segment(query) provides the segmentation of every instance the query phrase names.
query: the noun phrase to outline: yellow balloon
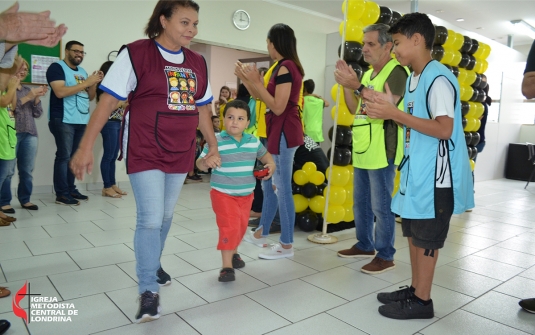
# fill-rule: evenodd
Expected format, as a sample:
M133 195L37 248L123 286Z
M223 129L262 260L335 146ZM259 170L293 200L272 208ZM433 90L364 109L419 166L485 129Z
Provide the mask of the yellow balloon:
M468 102L469 106L469 110L467 114L466 113L465 118L476 118L476 109L475 102L469 101Z
M350 178L350 173L346 167L338 166L334 165L332 168L331 184L335 186L345 186L348 182ZM331 167L328 167L325 174L327 179L328 178L329 178Z
M476 72L472 70L467 70L467 77L464 83L467 85L471 85L476 81L477 77Z
M460 51L460 50L464 43L464 36L462 34L458 33L456 33L456 39L454 43L453 48L455 50Z
M350 126L353 124L355 116L349 112L349 108L345 105L339 105L339 110L338 114L337 125ZM336 110L336 106L334 106L331 111L331 115L334 121L334 119Z
M330 188L328 202L329 200L329 205L333 204L334 205L341 205L345 202L346 198L346 191L343 187L339 186L335 186L331 185ZM326 199L327 197L327 193L328 187L326 187L323 194Z
M311 198L309 202L309 206L312 211L316 213L323 213L325 205L325 197L321 195L317 195L312 198Z
M294 172L293 177L294 182L298 185L303 185L309 182L309 177L307 173L305 171L301 170L298 170Z
M477 119L475 119L475 124L471 131L478 131L481 125L481 120Z
M365 7L365 1L363 0L349 0L347 17L349 19L357 20L360 19L364 11ZM346 0L344 0L342 6L342 13L344 13L345 15L346 5Z
M461 100L464 101L469 101L472 96L474 92L473 88L470 86L465 84L461 84L464 88L464 93L461 97Z
M325 179L325 175L320 171L316 171L309 175L309 181L315 185L318 186L324 183Z
M475 161L472 159L469 160L470 163L471 171L474 171L475 167Z
M346 31L345 40L348 41L353 41L357 42L362 43L363 37L363 29L364 27L361 21L357 20L348 20L346 24ZM339 30L340 36L343 36L344 21L342 21L339 26Z
M460 97L462 97L465 93L466 95L465 90L466 92L465 85L461 85L460 83L459 88L460 92L458 93L460 93Z
M487 60L485 59L490 55L491 49L492 48L488 45L484 44L484 52L483 50L482 54L480 58L483 60Z
M456 39L456 35L455 32L449 29L448 30L448 35L446 41L443 45L444 48L448 47L453 49L454 44Z
M481 59L482 65L481 72L479 73L483 73L487 71L486 70L488 69L488 63L484 58L482 61Z
M459 83L459 84L463 84L465 81L467 77L467 70L466 70L463 68L459 68L459 74L457 78Z
M351 187L345 187L346 193L346 202L344 203L353 203L354 188L353 188L352 184Z
M353 209L354 208L350 207L351 208L345 207L345 215L342 221L347 222L353 221L354 219L354 214Z
M301 169L306 172L308 176L312 176L313 173L317 171L317 167L315 163L313 162L306 162Z
M376 23L379 18L380 14L380 8L378 4L374 2L370 1L366 1L365 5L365 9L363 14L361 18L362 23L365 25L373 24Z
M475 131L474 129L476 125L476 119L474 118L466 118L467 122L466 121L466 126L464 127L464 131L467 132Z
M454 56L453 51L454 50L444 48L444 54L440 62L443 64L447 64L449 65L452 61Z
M476 62L473 69L474 72L482 74L483 64L483 60L479 59L476 58Z
M308 207L308 199L302 195L300 194L294 194L293 197L295 208L295 212L298 213L299 213L307 209Z
M346 212L344 207L340 205L329 205L328 211L327 213L326 220L330 223L338 223L343 220L345 216L345 212Z
M459 51L453 50L453 58L450 64L450 65L454 66L458 66L462 58L462 54Z
M331 89L331 96L334 101L335 101L337 100L337 96L338 84L334 84L332 88ZM345 104L344 92L343 88L340 84L340 102L344 101Z
M475 102L474 104L476 109L475 116L475 118L479 119L483 114L484 112L484 108L483 104L479 102Z

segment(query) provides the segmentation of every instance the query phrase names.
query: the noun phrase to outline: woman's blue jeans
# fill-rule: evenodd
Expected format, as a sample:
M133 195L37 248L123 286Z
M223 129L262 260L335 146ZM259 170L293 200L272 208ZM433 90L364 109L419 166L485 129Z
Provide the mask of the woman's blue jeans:
M298 147L287 148L287 142L283 134L280 141L280 150L278 155L272 155L276 166L275 172L271 178L262 182L263 196L264 196L262 210L262 215L258 229L262 229L262 236L265 237L269 235L270 227L278 208L280 213L281 229L280 243L286 245L293 244L293 236L295 221L295 208L292 193L292 172L294 155ZM277 190L272 190L274 185Z
M16 158L16 164L18 169L19 179L17 194L20 204L23 205L29 202L33 188L33 178L32 174L34 167L38 144L38 137L34 136L29 133L17 133ZM0 198L0 206L5 206L10 204L12 199L11 184L11 180L15 170L15 164L12 164L12 170L1 185Z
M118 155L120 146L119 139L121 124L121 122L115 121L108 121L104 126L101 131L103 143L103 154L100 166L104 187L109 189L112 185L116 185L115 173L116 169L116 162Z
M134 248L136 260L136 271L138 279L139 293L141 294L146 291L159 292L159 286L157 282L157 271L160 266L160 259L167 235L171 226L174 210L187 174L170 174L157 170L150 170L131 174L129 176L135 199L137 209L136 228L134 238Z

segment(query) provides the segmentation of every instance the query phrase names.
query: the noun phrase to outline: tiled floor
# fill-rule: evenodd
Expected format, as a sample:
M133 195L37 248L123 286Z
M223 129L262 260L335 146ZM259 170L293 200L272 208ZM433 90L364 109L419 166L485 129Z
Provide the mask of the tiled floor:
M435 318L430 320L397 321L384 318L376 311L380 304L375 297L377 291L392 290L410 283L411 273L407 241L402 237L398 224L396 247L396 269L376 276L364 274L359 269L370 259L344 259L336 256L336 251L354 244L354 229L334 233L340 242L330 245L313 244L305 239L309 234L296 230L295 257L269 262L257 258L260 249L250 244L242 244L239 251L248 265L237 273L237 281L223 284L217 281L221 254L216 250L217 230L208 194L209 183L185 185L175 212L174 221L162 258L162 265L173 278L172 285L161 289L162 319L141 325L131 323L137 308L137 288L132 238L135 225L135 203L132 194L120 199L103 198L96 191L87 203L74 207L56 205L52 194L36 194L32 200L41 206L39 211L31 212L16 207L18 220L11 227L0 227L0 285L9 287L14 294L28 280L32 292L73 304L78 313L70 322L30 322L28 331L23 321L13 314L11 297L0 299L0 319L7 319L13 323L7 334L60 335L97 334L245 334L295 335L336 334L422 334L426 335L449 334L535 334L535 316L521 310L518 305L519 298L535 297L535 182L525 191L523 182L502 179L476 183L476 207L473 212L455 216L452 220L448 239L440 254L432 294L435 306ZM20 306L28 306L26 297Z

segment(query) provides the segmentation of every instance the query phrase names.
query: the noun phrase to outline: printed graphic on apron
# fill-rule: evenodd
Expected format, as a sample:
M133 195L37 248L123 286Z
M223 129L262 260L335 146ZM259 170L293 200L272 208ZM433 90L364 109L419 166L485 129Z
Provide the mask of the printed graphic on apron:
M167 103L169 110L175 110L186 111L184 110L192 111L196 109L194 96L196 92L196 76L191 69L166 66L164 71L165 71L168 86Z

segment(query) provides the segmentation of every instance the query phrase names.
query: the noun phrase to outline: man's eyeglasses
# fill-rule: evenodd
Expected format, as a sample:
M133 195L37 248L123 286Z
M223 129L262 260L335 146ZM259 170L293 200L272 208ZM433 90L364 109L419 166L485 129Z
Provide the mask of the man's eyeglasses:
M86 52L79 50L71 49L69 50L75 53L73 54L81 55L85 56L86 54Z

